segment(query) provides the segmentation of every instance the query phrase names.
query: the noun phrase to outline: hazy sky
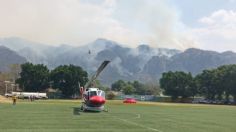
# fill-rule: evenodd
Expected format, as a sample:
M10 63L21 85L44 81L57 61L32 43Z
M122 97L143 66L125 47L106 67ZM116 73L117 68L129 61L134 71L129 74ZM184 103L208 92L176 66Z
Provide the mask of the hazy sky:
M54 45L65 44L80 46L93 41L98 38L104 38L119 42L126 46L135 47L141 44L148 44L154 47L161 47L183 49L194 47L204 49L220 51L232 50L236 52L236 0L0 0L0 37L18 37L33 41Z

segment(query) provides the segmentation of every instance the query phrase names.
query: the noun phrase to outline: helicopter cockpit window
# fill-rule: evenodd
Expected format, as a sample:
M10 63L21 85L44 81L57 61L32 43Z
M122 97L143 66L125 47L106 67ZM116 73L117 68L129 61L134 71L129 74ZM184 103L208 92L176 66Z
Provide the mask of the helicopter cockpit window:
M98 94L100 96L105 97L105 92L104 91L100 91L99 89Z
M98 95L97 94L97 92L95 91L90 91L89 94L90 97Z

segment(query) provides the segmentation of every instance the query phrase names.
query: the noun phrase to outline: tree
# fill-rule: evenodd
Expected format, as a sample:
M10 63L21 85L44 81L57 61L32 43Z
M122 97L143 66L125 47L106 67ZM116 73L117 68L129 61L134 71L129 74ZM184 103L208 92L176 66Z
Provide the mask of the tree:
M114 99L116 95L111 91L108 91L106 96L108 100L113 100Z
M234 101L236 104L236 86L235 88L236 84L236 65L234 64L235 65L230 65L222 66L218 68L222 73L221 79L221 83L224 91L225 91L227 103L229 100L229 95L232 95L234 97Z
M214 81L217 80L213 77L215 77L214 73L215 74L213 70L204 70L202 73L196 76L196 79L198 83L200 93L206 97L208 99L214 100L215 99L216 91L214 87L216 82Z
M194 82L193 78L191 74L192 73L186 73L179 71L174 72L170 71L171 72L164 73L162 74L162 78L160 79L160 83L161 87L166 91L163 92L167 95L170 95L172 98L174 100L180 96L183 98L188 98L186 97L194 96L195 93L193 92Z
M57 88L62 91L62 93L66 98L70 97L75 94L78 93L79 93L79 85L82 86L84 86L87 81L88 81L87 72L82 69L81 67L72 65L66 65L62 66L59 66L53 70L51 72L50 78L53 83L53 88Z
M220 67L216 68L218 69L213 69L214 73L214 79L215 79L214 81L215 85L214 85L216 93L216 97L218 100L222 100L224 98L222 97L224 93L226 93L226 91L229 91L227 89L228 85L227 87L228 84L225 83L228 83L224 81L227 81L224 79L228 78L227 75L228 74L227 71L227 66L224 66ZM228 94L227 96L228 99L229 95L228 97L229 94L228 93L230 92L228 92L227 93Z
M131 81L126 82L122 80L120 80L116 81L116 82L112 84L112 90L116 91L120 91L122 90L124 94L132 94L145 95L149 95L156 94L160 92L160 90L158 86L159 85L156 85L152 83L143 84L138 81L129 82Z
M22 64L21 67L22 70L20 74L21 77L15 81L18 83L19 83L20 87L23 88L24 91L32 92L36 92L43 91L49 86L48 82L49 76L49 71L47 67L42 64L33 65L32 63L24 63L26 64Z
M126 84L123 88L124 89L122 89L124 94L129 95L129 94L133 94L135 91L134 87L130 84Z
M231 80L230 73L231 69L230 71L230 66L225 65L223 66L217 68L217 69L220 73L219 75L220 81L218 85L219 85L220 91L222 91L222 93L225 93L225 98L228 103L229 101L230 91L230 87L231 83L230 85L229 80ZM218 89L217 91L219 91Z
M141 83L137 81L134 81L132 84L135 90L135 93L139 95L143 95L147 92L146 91L144 84Z
M197 86L197 82L195 78L192 77L191 80L193 81L191 81L189 86L191 87L188 88L190 93L189 92L190 96L192 96L194 99L195 95L197 95L199 92L199 90Z
M176 87L174 83L175 83L174 80L174 74L171 70L170 72L164 73L162 74L162 78L160 79L160 83L161 89L162 87L165 91L164 93L168 95L172 96L172 99L176 99L178 96L178 92L175 87Z
M125 86L126 84L123 80L119 80L115 82L111 85L111 89L115 91L121 91L121 88L122 90Z
M162 92L161 91L160 87L156 81L156 83L154 82L149 82L145 84L143 84L143 88L141 88L145 90L144 91L142 94L139 95L145 95L143 94L148 95L158 95Z

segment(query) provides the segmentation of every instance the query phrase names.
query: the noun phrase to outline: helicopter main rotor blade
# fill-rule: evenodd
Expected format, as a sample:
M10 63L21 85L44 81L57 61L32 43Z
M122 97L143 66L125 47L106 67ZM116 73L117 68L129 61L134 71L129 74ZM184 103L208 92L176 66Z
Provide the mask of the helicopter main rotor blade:
M95 75L95 79L94 77L95 80L102 71L108 64L110 61L107 60L103 62L98 69Z
M93 75L90 80L86 83L85 88L89 87L92 83L95 79L96 81L96 79L103 70L110 62L111 61L105 60L100 66L96 72L97 73Z

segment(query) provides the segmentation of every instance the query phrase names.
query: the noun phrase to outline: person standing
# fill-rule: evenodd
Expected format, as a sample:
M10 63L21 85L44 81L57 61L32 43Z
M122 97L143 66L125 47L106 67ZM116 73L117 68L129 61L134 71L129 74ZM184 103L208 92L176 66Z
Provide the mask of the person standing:
M17 99L16 95L14 95L12 96L13 104L14 105L16 105L16 101Z

